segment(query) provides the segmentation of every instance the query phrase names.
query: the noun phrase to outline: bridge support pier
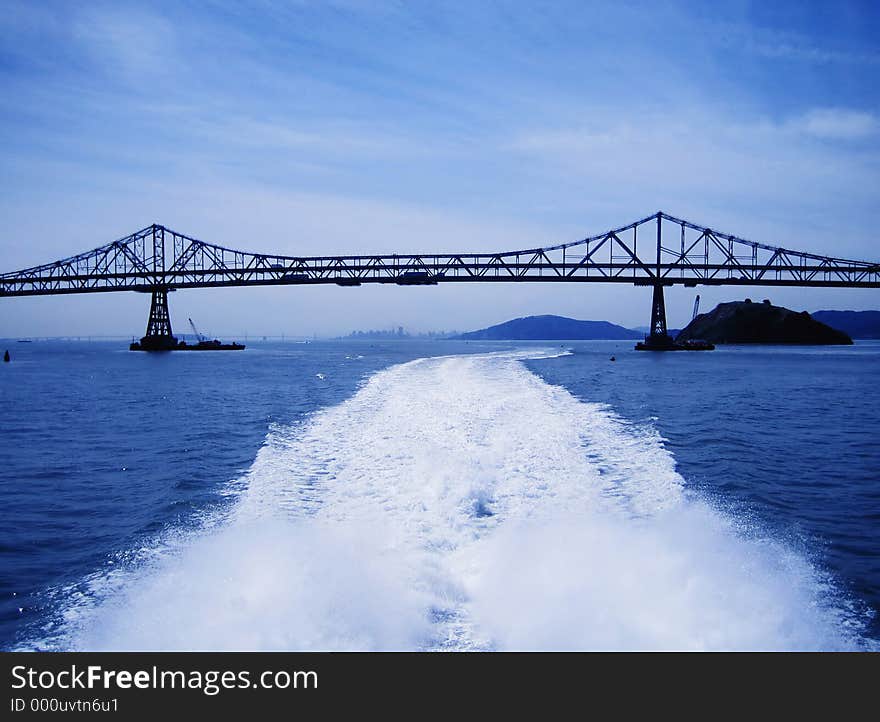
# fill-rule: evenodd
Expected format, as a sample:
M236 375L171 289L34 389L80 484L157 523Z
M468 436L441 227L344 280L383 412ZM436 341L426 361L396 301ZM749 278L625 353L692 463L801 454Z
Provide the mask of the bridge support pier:
M145 336L138 342L130 344L130 350L155 351L163 351L172 350L178 347L178 341L173 335L167 297L168 289L164 287L157 287L152 290L151 306Z
M650 330L644 341L636 344L636 350L652 350L656 351L673 350L679 350L673 338L668 335L666 317L663 284L655 283L653 287L651 319Z

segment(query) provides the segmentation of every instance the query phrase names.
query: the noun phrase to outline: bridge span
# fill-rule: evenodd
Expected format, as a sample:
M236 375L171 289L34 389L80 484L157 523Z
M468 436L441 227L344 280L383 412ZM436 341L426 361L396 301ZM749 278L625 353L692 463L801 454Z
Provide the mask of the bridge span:
M620 283L654 287L650 338L662 343L667 337L663 288L677 284L689 287L705 285L880 288L880 263L844 259L758 243L659 212L623 226L583 239L550 246L493 253L434 253L322 256L294 256L241 251L198 240L158 224L76 256L0 275L0 297L127 291L148 292L153 295L145 340L155 339L159 346L172 335L167 292L187 288L333 284L351 288L365 284L430 285L473 282Z

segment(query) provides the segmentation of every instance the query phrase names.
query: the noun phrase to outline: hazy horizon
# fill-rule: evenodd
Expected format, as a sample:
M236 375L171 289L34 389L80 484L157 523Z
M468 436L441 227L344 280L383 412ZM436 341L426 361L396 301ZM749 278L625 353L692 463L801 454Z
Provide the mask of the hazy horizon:
M253 341L264 339L271 341L286 340L292 341L313 340L327 341L342 340L375 340L365 335L363 339L353 338L358 332L365 334L376 333L387 333L392 334L401 328L405 334L398 340L426 340L430 335L440 338L481 330L524 317L511 317L492 322L480 327L455 329L449 328L410 328L396 324L379 325L371 328L353 328L348 332L340 334L323 334L316 332L309 334L289 334L282 332L254 332L247 329L209 329L205 327L199 327L201 335L209 337L222 337L227 340L247 339ZM140 333L126 333L43 334L23 334L8 336L0 336L0 340L34 339L63 340L77 339L98 340L135 339ZM607 318L573 318L579 321L608 322L633 331L647 331L650 327L646 323L628 326ZM193 333L188 323L181 324L173 323L175 337L193 337ZM690 320L689 316L684 322L668 324L670 329L684 328ZM853 309L813 309L811 313L830 310L850 311ZM535 317L560 314L548 314L534 313L526 317ZM701 305L700 309L701 313L712 310Z

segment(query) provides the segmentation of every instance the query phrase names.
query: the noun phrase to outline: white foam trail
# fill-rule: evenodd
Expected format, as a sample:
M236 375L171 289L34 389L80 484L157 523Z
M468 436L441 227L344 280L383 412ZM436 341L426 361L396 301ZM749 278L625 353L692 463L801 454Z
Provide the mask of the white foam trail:
M98 603L70 606L60 647L99 649L839 649L862 644L848 629L853 619L835 605L833 592L810 564L778 542L744 538L732 520L685 495L672 458L653 426L627 424L602 405L585 403L527 371L520 360L548 354L530 351L423 359L377 372L350 400L317 413L302 426L273 428L248 474L235 488L240 496L230 519L134 572L116 576L112 589L93 594Z

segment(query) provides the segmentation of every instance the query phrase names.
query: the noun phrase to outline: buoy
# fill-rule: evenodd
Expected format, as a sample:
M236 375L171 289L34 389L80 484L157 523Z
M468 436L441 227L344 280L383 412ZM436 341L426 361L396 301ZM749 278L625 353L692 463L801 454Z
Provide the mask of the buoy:
M610 359L610 361L615 362L616 360L615 356L611 356Z
M10 355L8 350L6 350L4 354L4 356L3 361L6 363L10 362Z

